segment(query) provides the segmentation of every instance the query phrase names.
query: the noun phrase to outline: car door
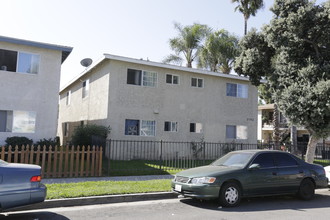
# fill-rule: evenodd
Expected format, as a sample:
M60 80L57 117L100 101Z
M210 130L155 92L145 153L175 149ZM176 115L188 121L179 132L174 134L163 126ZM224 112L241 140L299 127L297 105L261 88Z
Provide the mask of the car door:
M304 176L304 172L297 161L289 154L285 153L283 153L277 152L279 153L274 153L274 162L278 169L277 173L278 179L278 185L280 192L286 193L287 192L294 192L298 190L300 183Z
M249 195L265 195L269 194L276 193L277 189L277 169L274 163L273 157L272 153L268 152L267 152L259 154L253 161L252 161L250 165L254 164L258 164L259 166L258 168L252 169L248 169L248 175L249 177L245 185L246 185L246 190Z

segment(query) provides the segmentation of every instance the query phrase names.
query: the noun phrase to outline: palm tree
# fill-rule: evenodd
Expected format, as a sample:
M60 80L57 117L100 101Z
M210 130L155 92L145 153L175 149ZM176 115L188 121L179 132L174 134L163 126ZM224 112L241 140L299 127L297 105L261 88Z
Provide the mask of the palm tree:
M258 10L264 6L263 0L232 0L232 3L238 3L238 4L235 9L235 11L239 11L243 14L244 18L244 35L248 34L247 33L247 22L251 15L254 17L257 11Z
M171 48L175 53L168 56L162 61L165 63L179 63L184 60L179 55L183 54L187 63L187 67L192 68L192 63L197 56L203 40L207 35L210 31L210 28L206 25L202 25L196 23L190 26L186 26L184 27L178 23L174 23L174 26L177 31L179 35L177 37L170 39L169 43Z
M199 67L208 69L214 72L218 72L219 69L223 73L229 74L232 68L232 65L235 59L238 54L238 38L235 36L228 33L228 31L222 29L216 32L210 34L207 38L204 46L201 50L199 56Z

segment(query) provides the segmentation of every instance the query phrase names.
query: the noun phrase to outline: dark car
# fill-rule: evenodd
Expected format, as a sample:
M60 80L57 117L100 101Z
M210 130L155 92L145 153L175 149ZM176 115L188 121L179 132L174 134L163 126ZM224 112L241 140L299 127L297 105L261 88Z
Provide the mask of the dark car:
M235 151L227 154L214 162L210 165L190 169L177 173L172 182L172 187L173 191L186 197L201 199L218 199L222 206L231 207L239 204L242 197L249 197L288 194L295 194L305 200L309 200L313 198L316 188L323 188L327 187L328 181L325 175L325 170L321 165L309 164L289 153L280 151L264 150L246 150L244 151Z
M41 182L41 166L36 165L9 163L0 160L0 210L3 211L8 209L31 204L35 203L44 202L46 195L46 187Z

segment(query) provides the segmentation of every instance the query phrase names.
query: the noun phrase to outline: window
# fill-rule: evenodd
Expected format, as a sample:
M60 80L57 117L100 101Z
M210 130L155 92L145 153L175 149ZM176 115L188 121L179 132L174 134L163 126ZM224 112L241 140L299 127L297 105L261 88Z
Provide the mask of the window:
M36 74L38 73L39 65L39 55L31 54L20 52L19 51L18 62L18 72L25 73L29 73Z
M276 165L280 167L295 166L297 166L297 161L289 155L282 153L275 153L274 155L275 157Z
M136 85L141 85L151 87L156 87L157 83L157 73L155 72L138 70L132 69L128 69L127 72L127 84Z
M141 85L141 78L142 72L143 71L139 70L128 69L127 72L127 84L137 85Z
M36 116L36 112L30 111L13 111L13 125L12 132L15 133L35 133Z
M36 112L30 111L7 111L1 110L0 113L0 132L24 133L35 133L36 116Z
M271 153L264 153L259 155L254 159L255 160L251 163L254 164L259 164L261 168L270 168L275 167L272 155Z
M12 111L8 111L0 110L0 132L11 132L12 130L13 113Z
M126 119L125 122L125 135L147 136L155 136L155 121L141 120L142 121L138 120Z
M1 49L0 52L0 70L15 72L16 72L17 62L17 56L18 52L14 51L5 50Z
M227 125L226 128L226 138L231 139L247 139L247 126L243 126L239 125L240 126L232 125Z
M14 51L0 49L0 70L7 71L25 73L37 74L39 69L40 56L39 55L22 52L18 52Z
M82 98L84 98L88 96L89 92L89 79L87 79L87 80L83 82L82 89Z
M204 86L203 79L199 78L192 78L191 81L191 85L192 87L196 87L203 88Z
M229 96L241 98L248 98L248 86L246 85L241 84L237 84L227 83L226 92L227 96Z
M164 125L164 131L175 132L179 131L178 130L178 123L176 122L172 122L166 121Z
M140 135L143 136L155 136L155 123L156 125L155 121L152 121L142 120L141 123Z
M171 84L179 84L179 77L178 75L166 74L166 83Z
M67 122L65 123L64 124L64 136L67 137L69 136L69 123Z
M66 105L70 105L71 101L71 90L69 90L68 92L67 90L66 97Z
M190 123L190 132L197 133L202 133L202 124L200 123Z

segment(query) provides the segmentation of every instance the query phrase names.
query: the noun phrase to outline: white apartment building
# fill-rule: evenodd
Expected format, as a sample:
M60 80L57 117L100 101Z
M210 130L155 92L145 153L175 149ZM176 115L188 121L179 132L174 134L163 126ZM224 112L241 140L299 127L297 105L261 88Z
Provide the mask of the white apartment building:
M86 124L97 124L111 127L111 132L108 138L120 140L153 140L176 141L197 141L202 139L209 142L234 142L257 143L257 88L251 85L247 78L234 75L230 75L142 60L105 54L102 58L90 66L81 74L60 90L60 102L58 134L63 144L69 143L75 127Z
M23 136L36 141L45 138L52 138L56 137L57 129L58 107L58 96L60 84L60 79L61 65L72 51L72 47L67 47L1 36L0 37L0 145L4 145L7 137L18 136Z

